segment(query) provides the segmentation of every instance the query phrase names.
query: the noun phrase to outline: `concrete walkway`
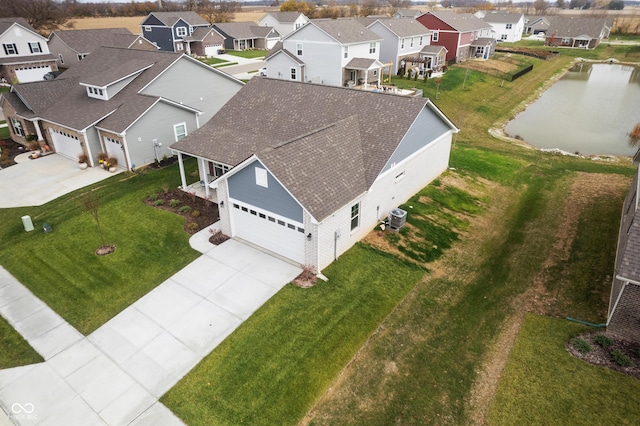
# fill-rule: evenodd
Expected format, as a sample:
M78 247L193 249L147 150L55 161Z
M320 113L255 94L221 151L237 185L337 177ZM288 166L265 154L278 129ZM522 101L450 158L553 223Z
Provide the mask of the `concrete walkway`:
M172 412L159 402L158 398L166 392L264 303L301 272L299 268L238 241L230 240L218 246L208 244L208 230L203 230L190 239L192 246L204 254L119 314L87 337L83 336L29 291L0 266L0 312L45 359L44 363L0 370L0 405L11 421L20 425L179 425L183 424Z

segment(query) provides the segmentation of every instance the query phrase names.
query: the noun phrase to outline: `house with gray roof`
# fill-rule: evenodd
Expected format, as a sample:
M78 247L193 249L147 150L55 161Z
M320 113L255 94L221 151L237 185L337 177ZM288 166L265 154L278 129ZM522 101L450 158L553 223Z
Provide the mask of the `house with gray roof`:
M470 13L457 13L448 10L428 11L416 19L432 31L431 44L445 47L447 51L446 61L451 62L461 62L470 58L481 58L486 59L492 56L495 51L495 43L492 26Z
M107 29L60 30L54 30L49 36L48 43L50 52L57 58L57 64L59 68L68 68L77 63L97 48L103 46L149 50L156 50L159 48L140 35L135 35L125 28L109 28Z
M640 213L638 195L640 195L640 188L639 171L637 170L623 204L614 271L607 318L607 330L635 342L640 342ZM640 152L634 157L634 163L638 166L640 159Z
M598 46L603 39L609 38L612 25L611 18L601 17L565 16L548 16L550 24L545 36L545 46L577 48L592 49Z
M504 42L516 42L521 40L524 29L525 19L523 13L513 13L497 11L479 11L474 14L485 22L491 25L494 33L493 36L497 41Z
M225 37L212 27L198 27L191 35L184 38L183 41L185 45L186 54L204 57L211 57L220 53L224 48Z
M385 64L390 64L392 73L406 75L411 69L422 76L428 70L438 70L445 64L444 57L440 58L434 56L428 51L423 51L424 47L430 45L431 31L415 19L407 18L388 18L384 19L378 19L367 27L382 38L380 49L380 61Z
M541 33L547 33L550 23L546 17L542 16L531 16L525 15L525 26L524 33L526 34L535 35Z
M408 18L415 19L423 13L423 12L417 9L399 9L393 14L393 18Z
M191 11L180 11L178 12L152 12L141 22L142 36L150 41L163 51L184 53L186 49L184 38L191 36L198 27L210 27L208 22L195 12Z
M282 39L282 43L270 51L265 59L268 77L336 86L373 85L379 86L384 65L379 59L381 37L354 19L315 19Z
M83 60L53 80L14 85L8 93L2 93L1 104L13 140L24 145L31 140L37 141L42 149L77 161L80 154L88 155L91 167L99 165L98 157L102 153L117 159L119 168L128 169L151 163L171 154L168 146L205 124L244 84L240 81L184 54L106 47L99 47Z
M272 27L283 37L303 26L309 22L309 18L305 15L299 12L281 12L279 11L275 12L271 11L266 13L258 22L259 27L260 26Z
M22 17L0 18L0 44L2 48L0 52L0 78L2 82L11 83L23 83L43 80L43 76L49 72L58 70L54 57L49 50L46 38L37 33L35 29Z
M391 212L447 169L452 137L459 130L429 99L407 97L254 76L205 126L171 146L181 162L186 156L198 158L201 182L206 182L207 195L218 201L220 218L215 227L228 236L245 240L299 264L322 270L378 225L386 221ZM185 173L181 171L182 188L188 190L190 183ZM238 116L251 116L253 120L238 120Z
M272 27L259 26L254 22L245 21L241 22L237 22L217 23L212 26L225 38L224 43L225 49L236 50L263 49L267 50L272 48L281 38L280 34Z

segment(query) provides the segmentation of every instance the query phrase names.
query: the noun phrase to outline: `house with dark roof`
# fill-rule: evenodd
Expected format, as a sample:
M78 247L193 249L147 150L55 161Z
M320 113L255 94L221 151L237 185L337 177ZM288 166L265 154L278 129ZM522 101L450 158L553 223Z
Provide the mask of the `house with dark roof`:
M611 18L603 17L561 16L550 16L548 19L550 24L545 35L545 46L577 48L592 49L598 46L603 39L609 38L612 25Z
M50 52L57 58L57 64L59 68L68 68L81 60L86 56L99 47L103 46L125 48L149 50L156 50L159 48L140 35L135 35L125 28L109 28L107 29L60 30L55 30L49 35L48 44Z
M623 203L614 271L607 318L607 330L635 342L640 342L640 215L639 202L640 188L639 171L637 170ZM638 166L640 159L640 152L634 157L634 163Z
M37 33L33 27L22 17L0 18L0 44L2 48L0 52L0 78L2 82L13 83L23 83L43 80L44 75L49 72L58 70L54 56L50 54L46 38Z
M415 19L423 13L419 10L415 9L399 9L393 14L393 18L408 18Z
M254 77L202 128L171 146L178 154L179 162L186 156L198 158L201 181L206 182L207 195L219 202L220 221L214 226L228 236L243 239L302 265L309 265L319 272L386 219L392 210L408 199L447 169L453 133L459 130L429 99L408 97L261 77ZM189 189L188 175L181 171L182 189ZM253 120L238 120L238 116L251 116Z
M37 141L43 149L77 161L80 154L87 154L90 166L97 166L100 153L116 158L120 168L128 169L153 162L171 154L167 146L202 126L243 86L242 82L187 55L167 52L100 47L54 80L13 85L9 93L2 93L1 105L9 126L11 139L23 145L32 140Z
M512 13L496 11L478 11L475 15L490 25L493 29L495 40L503 42L516 42L521 40L524 29L524 15L520 13Z
M279 12L267 12L258 22L258 26L268 27L272 27L283 37L303 26L309 22L309 18L305 15L299 12Z
M535 35L541 33L547 33L550 23L546 17L542 16L525 16L525 24L524 33L526 34Z
M381 37L354 19L317 19L302 27L287 36L269 52L265 59L268 77L336 86L347 86L362 85L366 87L371 84L380 85L381 77L384 66L379 59Z
M185 46L186 54L204 57L210 57L220 53L224 48L225 37L212 27L198 27L191 35L186 37L183 39Z
M280 35L273 27L259 26L254 22L245 21L241 22L237 22L217 23L212 26L225 38L224 43L225 49L234 50L265 49L264 50L270 49L281 39Z
M150 41L163 51L183 53L186 49L185 42L185 38L192 35L197 28L210 26L208 22L195 12L191 11L184 11L180 12L152 12L141 22L142 36Z
M457 13L447 10L427 12L415 19L432 31L431 44L445 47L447 51L446 61L458 63L470 58L478 58L487 59L492 56L495 51L495 42L491 25L469 13Z
M405 75L409 72L416 72L421 76L428 70L439 70L445 63L446 53L442 49L438 50L445 54L441 56L433 55L432 51L422 49L430 45L431 31L414 19L408 18L388 18L376 20L367 27L382 38L380 46L380 61L386 64L391 64L391 73Z

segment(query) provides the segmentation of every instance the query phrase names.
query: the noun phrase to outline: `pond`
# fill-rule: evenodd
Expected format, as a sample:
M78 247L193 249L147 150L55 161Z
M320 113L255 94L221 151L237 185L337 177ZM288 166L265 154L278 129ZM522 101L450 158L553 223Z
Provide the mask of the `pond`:
M575 65L557 82L542 94L539 99L528 107L506 126L505 131L509 136L521 139L538 148L547 149L555 148L572 153L578 153L582 155L595 155L599 154L629 156L633 155L638 150L629 145L629 134L636 124L640 123L640 67L617 64L589 63L581 63Z

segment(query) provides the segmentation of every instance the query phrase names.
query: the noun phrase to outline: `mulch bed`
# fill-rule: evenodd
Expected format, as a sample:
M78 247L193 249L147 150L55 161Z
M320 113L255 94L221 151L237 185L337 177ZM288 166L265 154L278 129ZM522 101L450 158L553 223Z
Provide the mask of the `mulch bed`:
M203 199L178 189L159 192L151 197L145 198L144 203L153 207L173 212L182 216L185 218L184 230L190 234L194 234L199 231L211 225L219 219L218 205L211 201ZM177 200L179 203L174 202L172 207L172 200Z
M10 139L4 139L0 141L0 168L6 168L16 164L15 159L16 156L25 152L27 152L23 146L17 143Z
M603 332L591 332L576 336L587 341L591 348L588 352L584 353L577 350L574 346L573 339L565 345L567 350L575 357L583 360L593 365L604 367L638 379L640 379L640 344L629 341L614 334L602 331ZM629 366L622 366L614 362L612 354L616 351L619 351L628 357L632 364ZM604 335L613 341L612 345L607 348L602 347L593 339L599 335Z

